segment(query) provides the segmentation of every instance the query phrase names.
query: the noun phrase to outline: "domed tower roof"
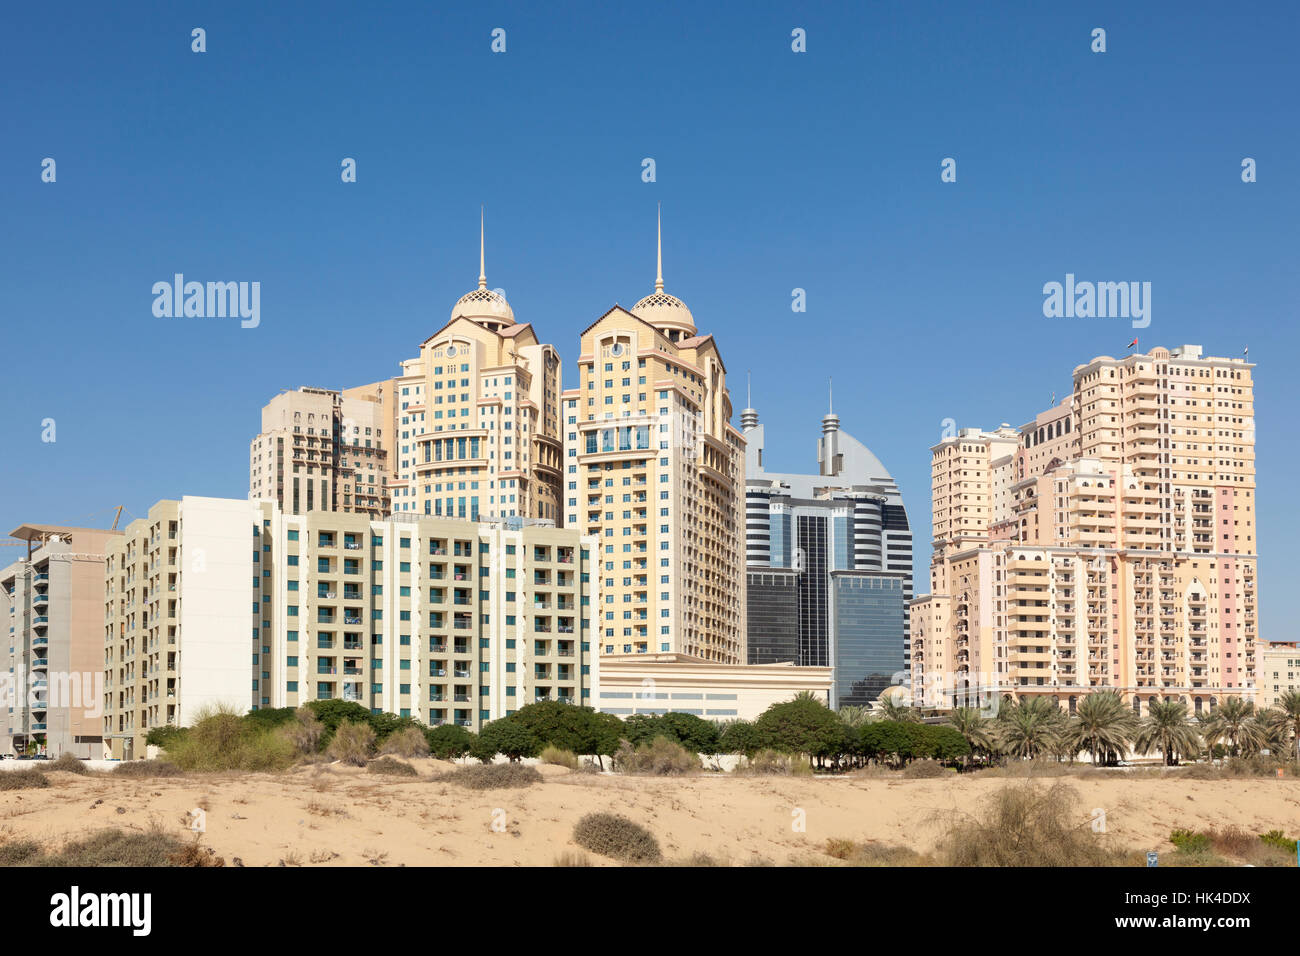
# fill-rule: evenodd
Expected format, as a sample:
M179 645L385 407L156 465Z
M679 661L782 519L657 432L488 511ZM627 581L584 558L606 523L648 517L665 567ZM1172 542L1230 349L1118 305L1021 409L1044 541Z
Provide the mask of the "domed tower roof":
M630 311L638 317L665 333L674 341L695 336L697 332L692 313L683 301L665 292L662 270L662 225L660 216L658 228L657 274L654 293L639 300Z
M478 280L478 287L459 298L451 310L450 320L462 317L481 323L495 331L504 326L514 325L516 321L512 309L503 295L487 288L485 272L483 216L481 209L480 238L480 274Z

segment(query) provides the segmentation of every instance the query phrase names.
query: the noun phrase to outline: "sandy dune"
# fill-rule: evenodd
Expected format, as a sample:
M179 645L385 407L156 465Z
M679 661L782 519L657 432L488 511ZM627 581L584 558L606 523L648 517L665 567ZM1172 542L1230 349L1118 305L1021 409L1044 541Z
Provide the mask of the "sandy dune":
M453 765L428 759L414 761L422 778L391 778L335 765L280 774L193 775L147 780L53 772L49 789L0 792L0 839L33 838L53 843L106 827L146 828L155 820L179 835L187 833L187 812L204 807L206 828L202 841L231 863L237 858L245 865L445 865L548 866L564 851L579 851L569 838L577 818L593 810L617 811L646 825L658 838L669 861L704 852L722 862L833 863L822 851L828 837L897 844L928 853L939 837L935 814L965 808L1008 781L979 775L932 780L710 776L654 778L573 773L560 767L541 766L546 782L525 789L474 791L429 780ZM1095 807L1105 810L1107 830L1121 847L1168 851L1170 829L1239 826L1256 833L1278 828L1293 836L1300 831L1300 779L1201 780L1106 777L1062 778L1079 793L1080 824L1086 824Z

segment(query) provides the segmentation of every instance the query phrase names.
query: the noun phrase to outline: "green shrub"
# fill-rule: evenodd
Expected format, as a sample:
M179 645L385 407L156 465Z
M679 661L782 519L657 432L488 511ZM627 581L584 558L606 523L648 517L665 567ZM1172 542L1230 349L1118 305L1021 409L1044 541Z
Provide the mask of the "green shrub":
M720 753L731 754L739 754L750 756L756 753L761 747L758 732L752 723L741 720L734 720L721 725L719 738L718 749Z
M542 763L566 767L576 771L579 767L579 757L571 751L548 745L541 751L540 758Z
M398 760L390 756L384 756L371 761L367 765L367 770L372 773L396 776L418 777L418 771L409 764Z
M120 763L113 769L112 773L117 776L140 778L170 777L183 775L182 769L174 763L166 760L156 759L154 760L139 760L127 761Z
M513 763L503 764L480 764L460 767L448 773L438 775L434 778L435 782L452 784L476 790L519 788L542 782L544 778L534 767Z
M1190 854L1201 854L1211 851L1211 841L1208 835L1185 829L1176 829L1171 832L1170 841L1179 851Z
M676 741L663 737L657 737L649 744L634 748L629 741L623 741L613 758L615 769L623 773L659 775L676 775L696 772L702 768L698 754L690 752Z
M367 724L344 721L338 725L327 749L327 753L331 758L349 765L358 766L365 766L373 750L375 735L374 730Z
M187 729L171 725L161 725L150 729L146 735L146 743L166 750L172 742L185 735Z
M78 758L73 754L65 752L56 760L51 763L48 769L54 771L63 771L83 775L88 774L88 770L83 761Z
M586 849L597 854L626 862L641 863L658 863L663 857L657 840L646 828L623 816L611 813L599 812L586 814L576 824L573 835L574 842Z
M428 728L424 731L430 754L440 759L458 759L469 753L477 740L477 736L467 729L457 724L443 724L435 727Z
M1278 830L1272 830L1264 834L1260 834L1259 838L1264 844L1285 850L1292 854L1297 853L1297 840L1289 839L1285 837L1282 831Z
M429 755L429 747L428 742L424 734L418 727L408 726L396 730L385 739L380 749L381 754L389 754L406 758L423 757Z
M252 720L229 707L218 706L203 709L192 727L184 734L174 738L166 752L168 758L183 770L200 772L245 771L273 771L288 768L295 756L295 748L280 727L267 721Z
M45 788L50 786L49 780L41 770L34 768L25 768L21 770L9 771L0 771L0 790L8 790L38 788Z
M481 728L477 740L472 746L470 753L481 761L490 762L498 754L506 756L512 763L526 757L536 757L541 749L541 744L531 730L509 717L490 722Z

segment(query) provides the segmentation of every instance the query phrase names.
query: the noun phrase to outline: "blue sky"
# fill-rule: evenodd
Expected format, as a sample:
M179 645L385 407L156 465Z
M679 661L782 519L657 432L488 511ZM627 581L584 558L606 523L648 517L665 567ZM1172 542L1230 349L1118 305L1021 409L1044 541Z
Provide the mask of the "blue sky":
M947 417L966 425L1020 424L1069 389L1071 368L1099 354L1122 355L1135 333L1126 319L1044 319L1042 284L1065 277L1152 282L1152 320L1141 346L1201 343L1208 353L1256 360L1262 635L1296 640L1300 613L1284 599L1297 568L1285 550L1300 534L1287 477L1300 466L1296 443L1285 438L1300 386L1285 354L1295 352L1300 188L1295 5L1277 3L1199 11L1184 4L551 4L312 4L310 16L261 3L96 3L8 6L0 36L0 264L0 398L0 529L26 521L107 523L116 504L138 517L159 497L246 495L248 447L263 403L283 387L341 387L391 376L476 282L478 204L487 204L487 280L564 355L570 385L579 331L616 302L629 306L653 287L655 202L664 203L666 285L719 340L739 409L748 368L775 469L811 471L829 375L843 427L868 443L901 483L917 538L918 592L929 557L929 451ZM179 271L191 279L260 281L262 323L153 317L151 286ZM357 159L358 182L340 182L341 158ZM190 52L190 30L207 29L207 53ZM1242 158L1258 161L1258 183L1241 183ZM1107 53L1090 52L1092 28L1107 29ZM807 30L807 54L790 51L792 28ZM40 182L42 158L57 160L57 183ZM957 160L957 183L939 182L944 157ZM807 290L807 313L790 311L794 287ZM642 158L656 159L657 182L641 182ZM43 418L56 419L57 442L41 442ZM495 27L506 29L506 53L490 52Z

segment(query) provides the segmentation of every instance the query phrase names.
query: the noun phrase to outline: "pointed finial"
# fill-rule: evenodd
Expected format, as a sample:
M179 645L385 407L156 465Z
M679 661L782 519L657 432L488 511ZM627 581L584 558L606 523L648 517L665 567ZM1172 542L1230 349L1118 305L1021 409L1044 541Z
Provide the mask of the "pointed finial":
M661 206L660 204L658 214L658 230L657 253L657 273L655 287L655 292L662 292L664 288L664 284L662 270L662 227Z
M481 291L487 287L485 272L484 243L484 210L482 205L481 207L480 236L480 273L478 281L478 286Z

